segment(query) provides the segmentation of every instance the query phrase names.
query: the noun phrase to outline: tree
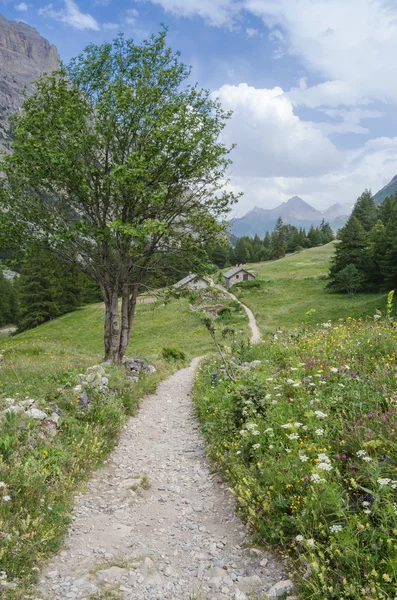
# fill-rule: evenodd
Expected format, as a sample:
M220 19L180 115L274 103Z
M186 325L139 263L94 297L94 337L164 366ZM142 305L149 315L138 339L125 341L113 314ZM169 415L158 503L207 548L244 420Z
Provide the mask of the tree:
M16 322L17 315L16 296L14 286L12 282L4 276L3 272L0 268L0 326L11 324Z
M341 292L347 292L351 298L360 288L361 288L364 280L364 277L362 273L360 273L355 265L349 264L336 274L334 289Z
M336 278L339 272L350 264L354 264L359 272L365 273L369 258L368 243L367 235L359 221L353 214L339 233L340 242L336 245L335 252L332 262L329 275L330 280L327 287L334 288L337 286Z
M275 228L272 234L272 250L271 259L278 259L284 257L286 253L286 246L285 231L282 219L283 218L279 217L276 222Z
M323 219L320 225L320 230L322 234L323 239L322 240L322 244L326 244L334 240L335 238L334 233L331 227L327 221L326 223L324 219Z
M51 288L51 272L49 268L49 257L42 252L35 255L35 260L25 262L18 282L19 294L19 309L18 332L20 332L36 327L47 321L52 319L60 314L53 298L53 294Z
M366 189L357 200L352 211L352 215L358 219L365 231L369 232L378 220L378 207L373 199L371 191Z
M91 45L66 67L36 82L35 91L24 103L22 112L15 120L13 154L4 159L1 170L5 173L0 208L3 230L0 240L12 236L16 244L26 239L44 243L67 262L75 261L78 267L96 280L102 293L106 309L104 335L105 359L121 362L130 338L138 293L145 289L153 274L164 270L176 255L185 261L186 269L198 268L203 244L217 244L225 228L221 220L235 198L226 188L225 173L230 163L229 150L219 139L229 115L207 91L186 84L190 71L166 44L166 30L139 45L122 37L100 46ZM121 294L121 318L117 304Z

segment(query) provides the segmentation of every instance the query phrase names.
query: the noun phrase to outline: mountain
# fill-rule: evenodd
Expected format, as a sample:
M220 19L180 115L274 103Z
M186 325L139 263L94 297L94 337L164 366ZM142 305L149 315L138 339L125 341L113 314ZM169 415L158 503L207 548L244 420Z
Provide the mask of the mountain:
M11 135L9 118L11 114L19 109L24 99L23 91L26 87L27 92L32 89L31 82L39 77L45 72L51 72L58 67L60 59L56 47L51 45L46 39L42 38L34 28L24 23L9 21L0 15L0 148L9 152L11 145Z
M395 176L394 176L392 180L373 196L374 199L377 204L381 204L386 197L394 194L397 193L397 175Z
M323 212L316 209L307 203L298 196L294 196L274 209L266 209L255 207L244 216L238 219L232 219L230 222L230 232L237 237L258 235L263 238L267 231L271 232L273 230L278 217L281 217L284 223L293 225L307 229L312 225L319 225L323 219L328 222L335 231L345 223L352 210L350 205L335 204Z

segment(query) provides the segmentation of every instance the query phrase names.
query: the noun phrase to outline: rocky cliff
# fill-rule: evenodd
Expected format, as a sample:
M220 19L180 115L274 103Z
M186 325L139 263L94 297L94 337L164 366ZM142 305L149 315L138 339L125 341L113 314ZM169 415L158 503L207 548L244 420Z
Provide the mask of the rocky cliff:
M50 45L48 41L41 37L37 31L27 24L8 21L0 15L0 148L7 151L11 149L11 134L9 118L12 113L17 111L23 102L23 90L32 89L31 83L45 72L50 72L57 68L59 61L59 56L56 47Z

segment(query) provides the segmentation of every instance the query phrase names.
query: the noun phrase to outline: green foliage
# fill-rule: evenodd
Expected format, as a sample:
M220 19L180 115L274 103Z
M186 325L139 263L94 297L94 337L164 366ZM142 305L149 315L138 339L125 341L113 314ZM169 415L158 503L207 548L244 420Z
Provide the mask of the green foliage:
M363 274L359 272L356 266L352 264L349 264L336 274L334 287L335 291L347 292L351 298L356 292L360 290L363 284L364 278Z
M397 383L395 379L397 330L387 322L366 323L351 319L346 322L326 322L318 329L303 329L284 336L272 345L261 345L240 351L234 359L262 361L249 369L235 369L235 382L222 376L214 386L212 373L221 371L221 361L208 359L201 367L194 394L198 414L213 458L218 462L230 484L241 512L255 533L258 542L290 554L297 572L302 598L338 600L345 598L356 600L394 597L397 584L396 554L397 512L395 498L397 461L395 438Z
M161 352L161 354L164 359L168 361L174 361L172 360L178 361L182 361L186 359L186 354L182 351L176 348L170 347L164 347Z
M357 201L351 217L345 226L340 232L340 243L336 248L330 272L330 278L329 287L339 291L338 274L350 264L354 264L362 276L362 288L371 291L388 290L397 286L397 196L387 197L379 207L374 202L370 193L366 190Z
M15 323L17 318L17 303L15 289L15 284L4 276L3 272L0 267L0 326L2 326Z
M222 241L225 227L222 220L236 196L227 191L225 174L230 164L230 149L220 142L220 134L230 116L209 93L187 83L190 71L166 44L166 29L138 45L122 36L100 46L90 44L82 54L57 72L40 79L15 120L12 155L5 157L2 166L4 174L0 204L0 240L7 239L16 245L30 241L46 242L51 250L71 262L78 260L78 266L98 283L106 306L105 325L105 356L120 362L128 343L135 311L135 299L139 293L170 269L176 261L195 271L201 264L204 243L214 247ZM120 321L116 305L121 292L123 317Z
M263 288L265 282L261 280L257 279L253 280L249 280L243 281L238 282L232 286L233 288L254 289L259 289Z

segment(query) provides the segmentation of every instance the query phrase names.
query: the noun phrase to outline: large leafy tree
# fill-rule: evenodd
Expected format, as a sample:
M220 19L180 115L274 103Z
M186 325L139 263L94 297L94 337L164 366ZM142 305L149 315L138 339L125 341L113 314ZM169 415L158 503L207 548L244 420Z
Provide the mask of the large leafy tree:
M221 219L235 197L225 189L230 150L219 139L229 115L208 92L187 84L189 70L166 45L166 30L139 45L120 36L111 43L88 46L83 54L57 72L38 81L33 95L25 101L22 113L15 120L13 153L3 161L2 222L7 239L42 242L66 261L77 259L77 265L99 283L106 309L104 341L106 359L120 363L129 342L138 295L152 278L178 256L184 258L187 269L197 267L197 257L202 255L202 244L217 243L223 234ZM121 294L121 318L117 300Z

